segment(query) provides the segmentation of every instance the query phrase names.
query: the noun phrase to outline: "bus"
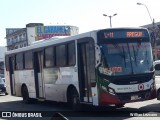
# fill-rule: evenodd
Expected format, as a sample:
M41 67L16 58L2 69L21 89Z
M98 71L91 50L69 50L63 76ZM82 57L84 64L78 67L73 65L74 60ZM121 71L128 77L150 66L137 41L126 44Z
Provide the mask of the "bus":
M95 106L101 106L114 105L118 107L124 106L124 104L133 102L149 100L156 98L155 78L154 73L152 50L150 36L147 29L137 27L139 28L111 28L92 31L64 38L56 39L51 38L48 40L44 40L36 42L29 46L5 52L5 74L7 89L8 93L14 96L22 96L25 103L29 103L33 100L45 100L61 102L65 102L74 107L83 104L87 104Z

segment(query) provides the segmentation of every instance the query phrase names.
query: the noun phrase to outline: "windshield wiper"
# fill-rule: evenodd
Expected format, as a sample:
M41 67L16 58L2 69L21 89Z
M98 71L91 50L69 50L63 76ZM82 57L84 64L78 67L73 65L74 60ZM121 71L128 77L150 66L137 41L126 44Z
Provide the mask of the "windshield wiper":
M137 66L139 61L141 64L146 60L148 65L149 62L148 61L148 54L146 46L144 44L145 48L145 51L143 47L144 46L140 46L137 50L136 49L134 45L132 45L134 54L135 62ZM145 52L145 55L144 56L138 55L140 53L138 52L143 53ZM140 61L137 60L139 57ZM142 47L142 50L140 50L141 48L140 47Z
M124 46L122 46L124 58L123 56L124 59L124 63L126 68L126 59L124 50Z
M147 61L147 66L149 62L148 59L148 54L147 49L145 44L146 55L144 56L147 58L145 58Z
M141 38L140 41L137 42L137 44L138 48L136 52L136 57L138 55L141 45L142 41L141 43Z
M137 54L134 52L136 52L134 46L132 44L132 46L134 53L135 64L137 65Z

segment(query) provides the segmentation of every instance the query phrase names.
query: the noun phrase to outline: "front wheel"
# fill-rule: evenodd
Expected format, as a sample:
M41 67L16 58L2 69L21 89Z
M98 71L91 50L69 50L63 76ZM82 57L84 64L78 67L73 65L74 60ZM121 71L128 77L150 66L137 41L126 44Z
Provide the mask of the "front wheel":
M5 91L5 95L8 95L7 91L6 93Z
M115 106L116 108L120 108L124 107L125 104L116 104Z
M157 100L160 100L160 88L157 92Z

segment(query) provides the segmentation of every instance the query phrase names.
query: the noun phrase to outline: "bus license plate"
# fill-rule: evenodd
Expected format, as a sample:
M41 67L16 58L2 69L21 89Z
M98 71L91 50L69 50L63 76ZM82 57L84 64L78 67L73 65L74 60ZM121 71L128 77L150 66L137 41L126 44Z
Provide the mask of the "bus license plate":
M131 100L137 100L139 98L138 95L133 95L135 96L131 96Z

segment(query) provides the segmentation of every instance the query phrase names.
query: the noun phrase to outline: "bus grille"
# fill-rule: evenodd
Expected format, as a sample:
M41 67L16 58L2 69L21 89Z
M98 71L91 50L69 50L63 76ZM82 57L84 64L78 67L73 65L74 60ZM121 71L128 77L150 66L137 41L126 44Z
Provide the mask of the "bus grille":
M127 78L113 80L112 83L116 84L117 85L125 85L136 84L140 83L138 84L142 83L147 82L151 80L151 78L143 77L142 78L140 77L138 78L129 78L125 79Z
M116 94L121 101L131 101L131 96L138 96L139 98L139 100L147 99L148 98L150 94L150 90L146 90L144 91L139 92L127 93L118 93ZM147 95L148 95L148 96L147 97Z

